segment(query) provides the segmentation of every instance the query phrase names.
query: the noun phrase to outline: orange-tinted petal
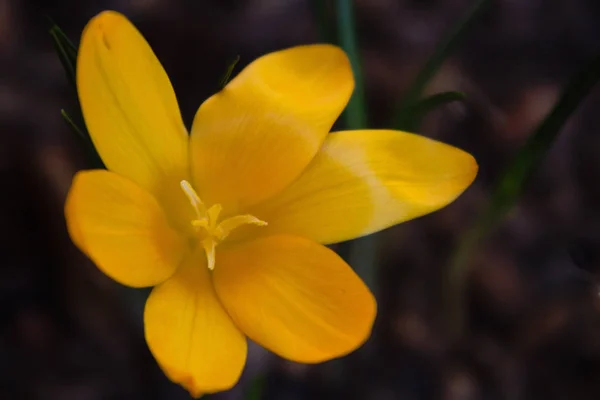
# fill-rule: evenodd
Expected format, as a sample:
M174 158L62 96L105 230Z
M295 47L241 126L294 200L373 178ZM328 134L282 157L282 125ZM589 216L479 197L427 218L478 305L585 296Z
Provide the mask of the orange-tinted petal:
M220 92L211 97L201 105L194 120L191 139L192 171L195 187L206 204L221 203L227 215L239 213L241 209L265 199L281 190L296 178L317 152L329 130L345 106L353 89L353 80L349 61L341 49L330 45L314 45L297 47L268 54L251 63Z
M257 232L261 234L288 233L310 238L321 243L334 243L362 236L440 209L456 199L473 181L477 172L477 164L471 155L457 148L417 135L403 132L380 130L338 132L330 134L319 153L300 177L282 192L249 212L270 224Z
M155 285L171 276L179 264L186 248L186 240L170 227L162 210L157 202L151 195L129 180L114 173L104 170L80 171L75 177L66 201L65 214L70 235L75 244L106 274L122 284L135 287Z
M187 202L178 186L181 179L188 179L188 136L180 114L175 94L167 75L149 45L133 25L121 14L111 11L107 11L99 14L88 23L82 35L77 62L77 85L79 98L85 122L95 147L108 169L130 179L154 195L171 212L190 211L182 206Z
M247 352L247 345L245 337L236 327L219 302L214 291L202 246L198 247L181 266L173 277L153 289L147 301L144 314L145 334L149 347L160 366L169 378L185 387L193 396L197 397L204 393L210 393L229 389L237 382L244 366Z
M217 251L217 264L213 273L215 288L222 303L238 327L253 340L284 358L299 362L316 363L344 355L359 347L369 336L376 311L376 305L373 296L361 280L341 258L328 248L303 238L282 235L261 238L227 247L219 247Z

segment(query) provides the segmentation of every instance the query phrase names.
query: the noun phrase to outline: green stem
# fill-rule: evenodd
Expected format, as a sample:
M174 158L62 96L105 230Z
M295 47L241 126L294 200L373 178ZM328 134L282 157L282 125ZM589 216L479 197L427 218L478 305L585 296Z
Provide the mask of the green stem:
M364 129L367 125L367 117L364 86L359 53L355 32L355 25L353 11L353 4L352 0L336 0L338 38L341 46L348 56L350 60L355 81L355 88L352 96L344 113L344 118L347 129Z
M350 61L355 81L355 89L343 115L346 128L353 130L367 128L367 116L363 77L362 73L355 26L353 4L353 0L336 0L336 6L337 26L339 43L346 53ZM375 271L377 260L377 241L374 235L353 240L348 246L346 257L349 263L372 291L376 293L376 276Z

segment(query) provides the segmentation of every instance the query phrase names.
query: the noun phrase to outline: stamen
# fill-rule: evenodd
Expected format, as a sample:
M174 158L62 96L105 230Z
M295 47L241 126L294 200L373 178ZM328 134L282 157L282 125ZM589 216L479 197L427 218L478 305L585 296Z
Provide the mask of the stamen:
M222 207L218 202L207 209L189 182L185 180L181 180L179 184L196 212L196 219L191 220L191 224L194 228L196 232L207 257L207 267L212 271L215 267L215 247L222 241L235 229L242 225L249 224L260 226L267 226L266 222L261 220L250 214L233 216L218 223L220 214L222 211Z
M246 224L250 224L260 226L264 226L268 225L266 221L261 220L254 216L249 214L244 215L239 215L226 219L219 224L216 230L216 235L220 241L225 239L230 233L232 231L242 225Z
M215 229L217 225L218 218L222 210L222 206L221 205L217 203L210 207L207 212L209 222L211 229Z
M206 208L204 204L199 197L189 182L185 180L181 180L180 185L182 189L188 198L194 209L199 220L203 218L206 212Z
M209 223L207 219L206 218L202 218L202 219L193 220L191 223L194 228L198 229L202 228L207 229L209 228Z

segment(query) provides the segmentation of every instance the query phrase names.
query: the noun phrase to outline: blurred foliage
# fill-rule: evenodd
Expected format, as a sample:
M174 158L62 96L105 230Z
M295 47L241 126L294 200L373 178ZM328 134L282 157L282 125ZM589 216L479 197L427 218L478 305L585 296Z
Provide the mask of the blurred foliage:
M464 102L467 98L466 94L459 92L444 92L442 93L437 93L411 104L407 104L403 109L398 125L402 130L414 132L419 128L423 120L428 113L439 107L455 102Z
M465 296L466 282L470 259L477 250L477 246L500 222L517 203L526 183L531 177L556 139L567 121L600 80L600 54L571 80L550 112L533 131L526 142L519 150L494 189L489 203L459 244L450 262L447 280L446 297L448 308L447 312L450 334L457 337L463 333L465 322L466 305Z
M457 23L452 31L437 46L434 52L421 69L403 96L391 126L396 129L408 131L418 130L422 119L426 112L436 107L452 101L464 100L458 93L441 95L435 95L426 99L421 98L425 89L450 54L454 52L464 39L466 34L479 19L490 4L492 0L477 0L461 21Z

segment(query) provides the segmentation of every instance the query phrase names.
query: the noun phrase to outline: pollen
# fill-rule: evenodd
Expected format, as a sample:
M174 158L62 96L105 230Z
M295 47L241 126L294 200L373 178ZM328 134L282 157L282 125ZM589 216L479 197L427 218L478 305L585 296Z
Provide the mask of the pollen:
M196 214L196 218L191 220L191 224L198 238L206 253L208 269L213 270L215 266L215 250L217 245L226 239L233 230L243 225L247 225L266 226L268 223L250 214L242 214L220 220L220 215L223 207L217 203L207 208L188 181L182 179L180 186L188 198Z

